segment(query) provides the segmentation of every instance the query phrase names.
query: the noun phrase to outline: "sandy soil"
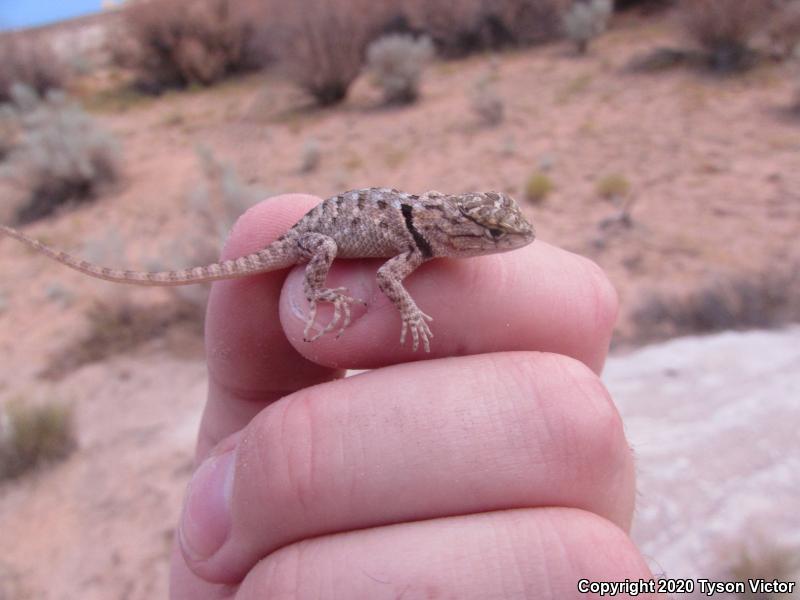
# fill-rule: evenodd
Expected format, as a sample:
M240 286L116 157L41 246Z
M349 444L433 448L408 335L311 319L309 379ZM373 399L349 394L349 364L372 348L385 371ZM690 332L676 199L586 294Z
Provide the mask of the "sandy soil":
M607 271L623 299L620 332L630 331L630 311L645 290L663 287L681 289L702 283L715 274L765 271L796 256L800 225L800 122L786 113L794 92L794 73L788 65L767 65L739 78L724 80L684 70L646 75L629 73L625 67L633 57L676 39L659 23L625 18L593 47L590 57L577 59L563 43L498 56L497 92L505 101L508 117L498 128L481 127L469 107L469 91L491 65L488 56L432 65L426 77L421 102L407 109L381 109L377 93L360 81L344 106L322 111L305 108L303 97L275 75L252 76L211 89L134 102L122 110L109 103L96 116L118 137L124 148L124 181L97 202L25 228L31 235L113 265L171 266L165 255L174 239L192 238L189 198L202 180L195 149L202 144L235 168L243 182L272 192L303 191L325 196L354 187L387 185L413 191L499 189L521 196L530 174L545 168L556 189L541 204L526 206L542 239L592 257ZM203 367L197 358L175 356L158 340L130 355L79 369L59 382L42 381L36 374L88 327L85 311L98 298L113 302L125 295L146 303L170 298L164 290L121 290L61 269L7 240L0 242L0 398L46 398L75 405L81 449L65 463L20 481L0 485L0 593L15 598L152 598L165 596L167 543L189 473L193 430L203 403ZM617 173L631 182L633 228L604 234L598 224L618 210L595 191L598 180ZM316 172L300 174L303 146L313 138L320 146L323 158Z

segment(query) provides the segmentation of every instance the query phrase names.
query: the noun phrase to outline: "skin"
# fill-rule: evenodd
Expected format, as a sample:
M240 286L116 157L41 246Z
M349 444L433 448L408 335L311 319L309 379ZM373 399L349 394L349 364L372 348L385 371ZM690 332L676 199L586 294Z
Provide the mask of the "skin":
M197 443L197 470L189 486L172 558L171 599L321 598L366 599L399 598L586 598L575 587L579 578L607 581L653 577L628 535L634 506L634 465L618 413L599 379L617 312L617 296L601 271L586 259L538 241L517 251L461 261L438 260L422 265L405 283L421 308L436 317L437 339L425 361L397 341L398 312L378 290L374 274L381 260L337 261L328 281L367 301L367 307L354 307L352 324L339 339L327 335L312 343L302 341L306 312L302 267L213 285L207 320L209 391ZM240 219L224 251L224 258L251 251L278 237L320 199L303 195L284 195L259 204ZM342 380L343 368L375 370ZM330 307L319 306L318 321L331 317Z

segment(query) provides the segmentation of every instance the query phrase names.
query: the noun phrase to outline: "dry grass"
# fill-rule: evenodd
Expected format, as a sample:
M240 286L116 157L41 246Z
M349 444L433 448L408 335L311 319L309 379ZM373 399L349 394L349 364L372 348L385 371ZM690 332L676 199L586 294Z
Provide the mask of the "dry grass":
M0 103L11 101L11 89L14 84L24 84L41 95L52 89L62 89L68 81L69 70L52 49L48 41L29 33L20 33L13 32L0 34Z
M0 480L15 478L44 464L64 459L77 447L74 423L71 407L67 405L51 403L41 404L32 404L17 400L6 405L4 410L6 425L0 429L0 468Z
M677 336L728 330L739 330L774 327L790 323L800 322L800 263L795 263L784 268L774 267L769 271L748 276L720 277L687 293L679 294L657 291L650 293L631 311L634 330L631 341L639 343L666 339Z
M98 302L85 314L90 324L87 334L64 348L50 362L41 375L48 379L59 379L82 366L106 359L111 356L127 353L150 341L164 336L172 327L180 327L194 335L201 336L204 316L204 307L195 303L177 300L155 306L143 306L127 301L112 305Z

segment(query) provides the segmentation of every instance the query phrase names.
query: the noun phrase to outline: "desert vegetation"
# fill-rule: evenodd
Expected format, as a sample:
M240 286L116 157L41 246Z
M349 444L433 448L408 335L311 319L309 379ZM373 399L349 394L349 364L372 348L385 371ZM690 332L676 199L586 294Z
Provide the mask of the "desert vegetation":
M736 71L747 65L752 58L751 42L755 34L766 25L771 11L771 3L766 0L682 0L680 7L680 17L682 24L690 38L707 54L709 62L713 69L722 72Z
M719 331L777 327L789 323L800 322L800 264L790 263L774 266L764 272L739 275L717 276L706 283L682 293L654 290L644 295L632 312L632 318L635 329L633 340L639 343L698 333L710 333Z
M575 45L579 54L584 54L588 51L589 43L605 31L613 10L613 0L590 0L588 1L577 1L564 13L563 20L564 30L567 36Z
M127 18L122 21L119 36L112 47L112 53L118 65L131 69L134 73L136 86L146 91L156 93L172 87L187 87L193 85L210 85L230 75L255 68L266 59L256 36L257 30L254 22L253 3L244 3L233 0L163 0L158 2L133 2L126 8Z
M69 69L64 60L55 53L50 45L49 41L31 33L12 32L0 35L0 91L0 104L13 101L12 89L15 84L23 84L40 95L44 95L50 90L62 90L69 79Z
M743 25L730 22L746 5L721 14L711 2L617 0L611 15L608 3L565 0L299 0L295 2L232 0L139 0L119 10L109 41L120 45L112 62L41 85L14 66L0 118L0 208L35 238L98 264L129 269L166 270L215 261L235 220L254 203L278 192L304 192L323 197L361 186L394 186L410 192L496 190L512 194L535 224L541 248L550 243L593 259L609 274L621 301L615 348L620 350L680 335L777 326L800 320L796 248L800 172L796 169L800 120L786 111L800 75L789 60L798 42L792 20L777 17L798 11L798 0L771 1L769 10ZM129 583L131 599L164 596L160 578L174 517L153 516L153 506L172 505L191 469L190 442L203 394L202 330L209 285L160 289L115 286L82 277L3 239L0 243L0 402L21 395L29 383L69 393L81 418L81 461L5 487L10 492L0 504L0 530L13 529L15 568L48 590L57 559L24 564L58 544L83 554L100 539L129 544L108 549L109 562L85 561L59 580L59 593L83 598L89 581L103 597L117 597ZM103 474L108 485L83 506L68 503L64 511L98 527L93 536L38 542L21 501L29 486L43 494L69 488L83 472ZM25 442L7 464L46 464L44 444ZM567 16L599 5L604 20L570 34ZM55 415L36 427L18 427L45 439L69 420ZM649 73L630 72L630 60L651 53ZM253 290L263 283L256 278L225 284ZM110 533L122 514L140 518ZM230 349L216 346L208 350L223 359ZM131 561L134 545L147 563ZM52 66L40 57L34 73ZM129 505L110 495L130 493ZM123 461L108 469L107 455ZM134 588L145 574L148 588ZM57 58L69 59L62 43Z
M114 182L119 174L118 146L112 136L105 131L78 105L62 92L49 90L43 98L33 89L21 84L15 84L10 91L11 102L1 106L2 119L5 124L7 144L5 152L6 160L0 171L0 177L13 183L25 196L16 212L16 222L25 223L47 216L64 204L81 202L95 198L103 186Z
M434 54L433 45L428 37L415 38L406 34L389 34L374 41L367 49L367 62L374 84L381 89L386 104L407 104L415 101L419 95L419 88L423 70Z
M70 406L62 403L48 402L37 403L17 399L0 408L0 480L16 478L40 466L62 460L69 456L77 447L77 441L72 411Z

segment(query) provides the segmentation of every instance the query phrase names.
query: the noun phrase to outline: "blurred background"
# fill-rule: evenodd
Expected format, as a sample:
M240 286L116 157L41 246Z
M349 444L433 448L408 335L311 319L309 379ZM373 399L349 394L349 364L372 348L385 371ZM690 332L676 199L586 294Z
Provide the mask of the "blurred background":
M605 380L623 416L639 465L639 503L633 534L655 572L671 577L798 579L800 564L800 455L796 430L800 409L800 179L800 0L127 0L0 0L0 219L43 241L104 265L159 270L211 262L237 216L257 201L280 192L307 192L326 197L353 187L388 186L410 191L502 190L518 198L543 240L593 258L608 274L620 294L621 310ZM191 472L194 437L205 391L201 338L206 288L132 289L87 279L3 239L0 256L0 598L164 598L168 551L184 487Z

